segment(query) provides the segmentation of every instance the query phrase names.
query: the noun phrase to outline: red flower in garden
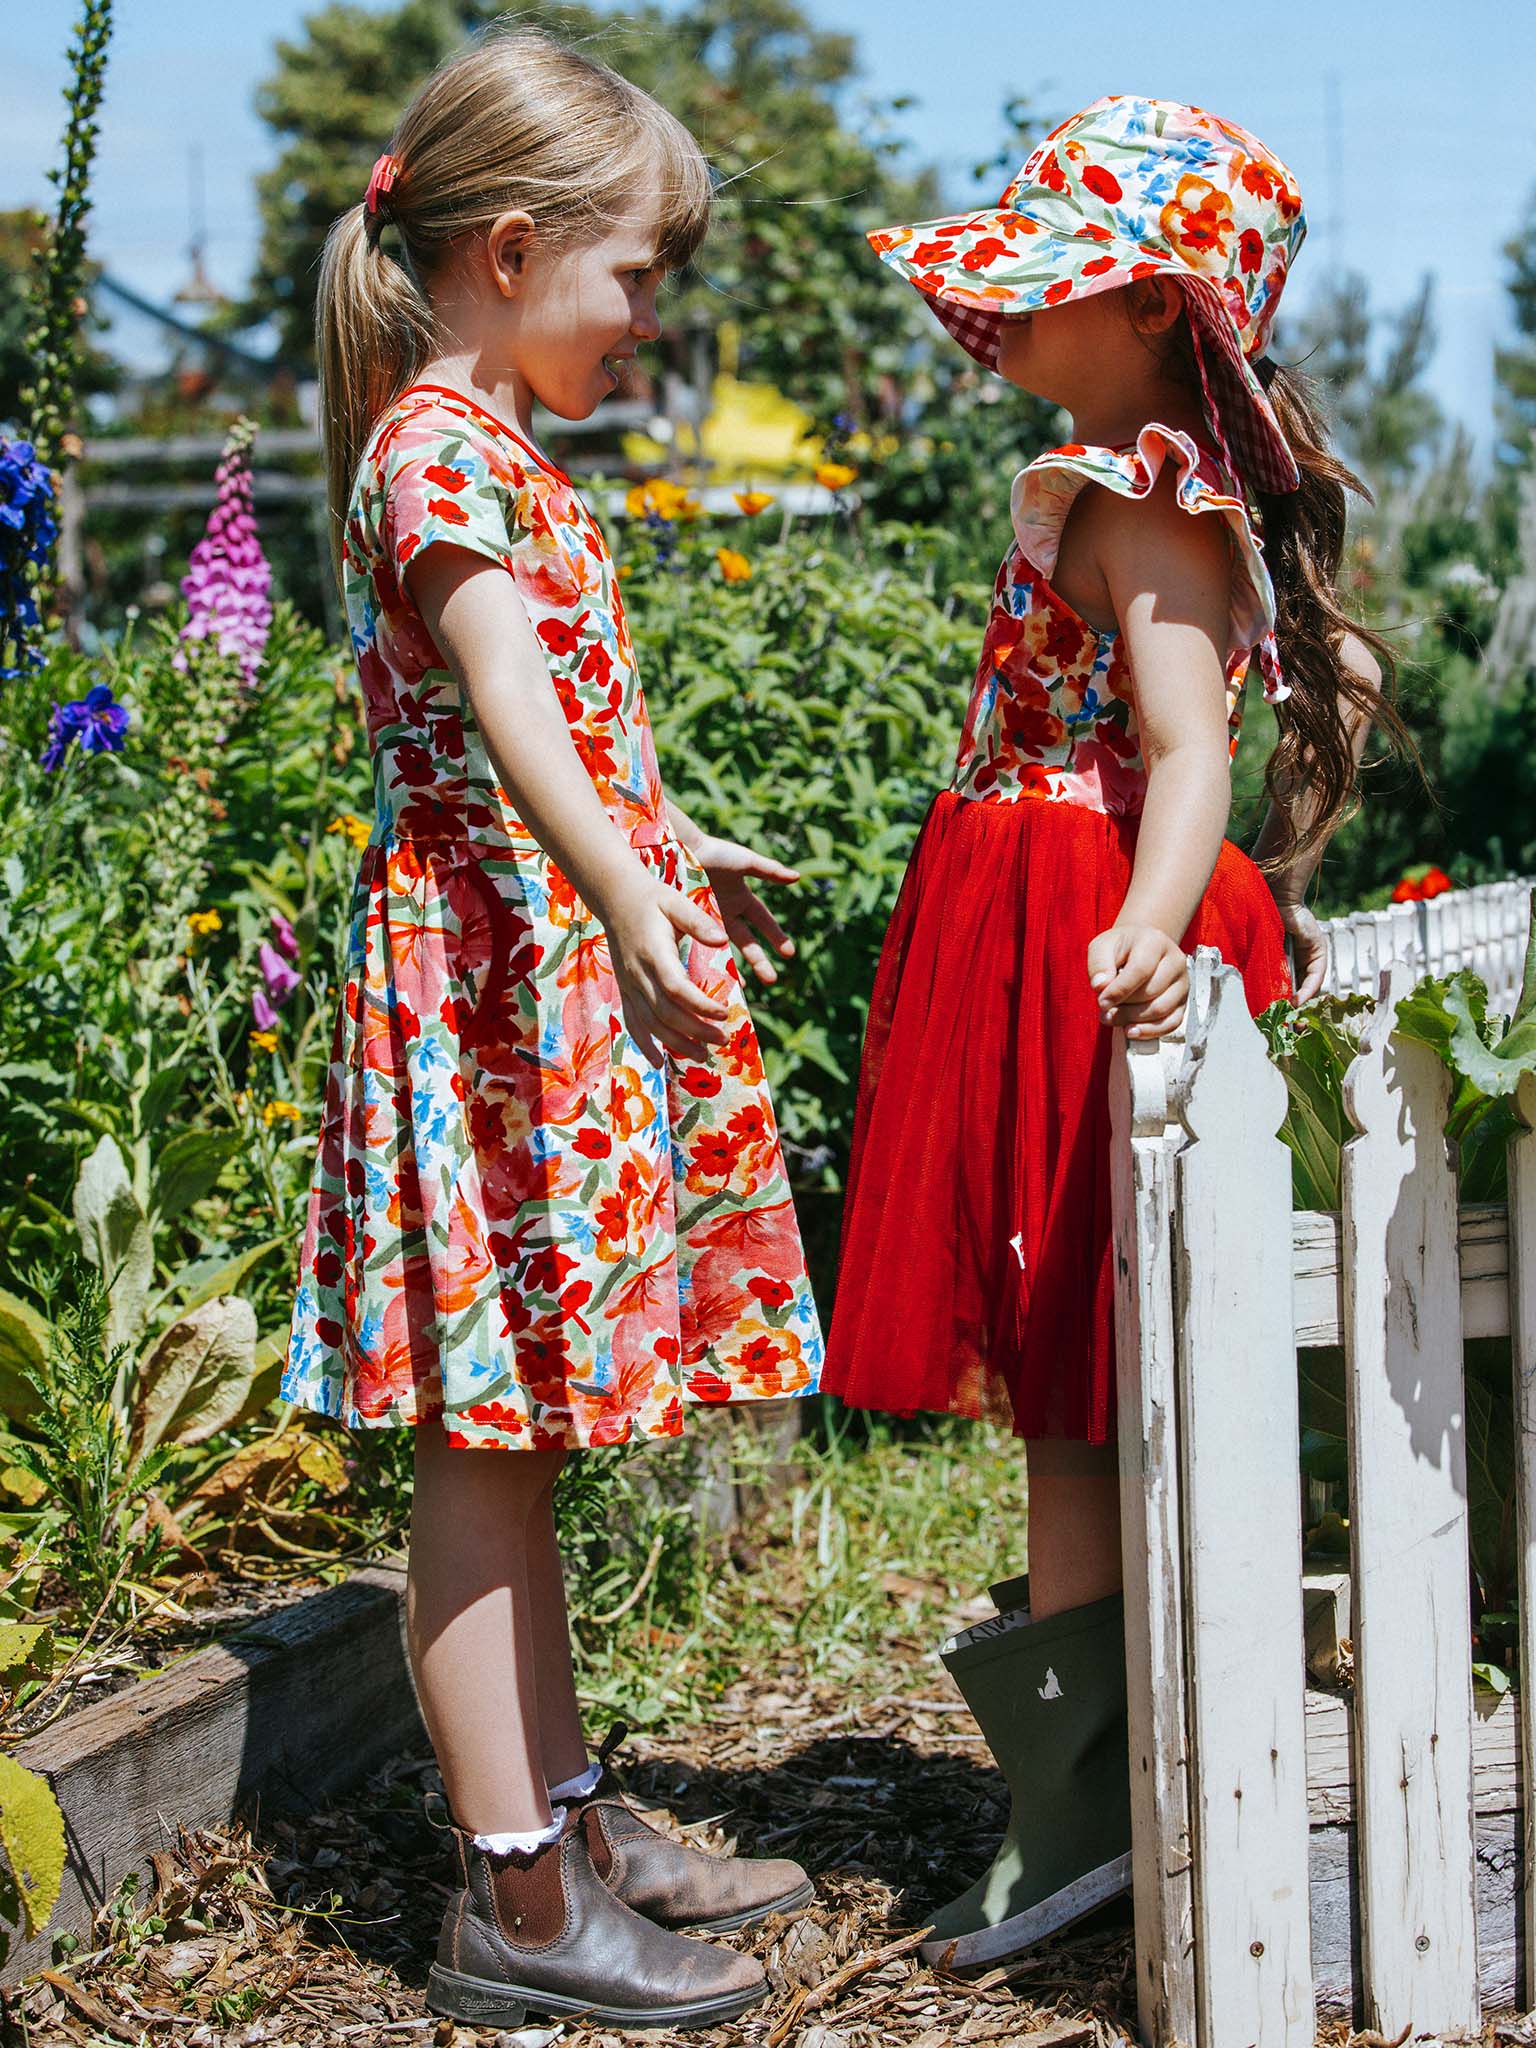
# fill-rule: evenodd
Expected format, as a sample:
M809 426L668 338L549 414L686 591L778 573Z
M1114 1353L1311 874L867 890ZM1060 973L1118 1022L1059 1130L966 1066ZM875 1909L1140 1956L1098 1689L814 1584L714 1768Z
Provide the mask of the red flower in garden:
M1431 899L1447 892L1454 886L1449 876L1438 865L1431 864L1406 871L1395 887L1391 900L1395 903L1411 902Z
M1107 202L1112 203L1119 201L1123 195L1123 189L1120 183L1106 167L1091 163L1083 172L1082 182L1085 188Z

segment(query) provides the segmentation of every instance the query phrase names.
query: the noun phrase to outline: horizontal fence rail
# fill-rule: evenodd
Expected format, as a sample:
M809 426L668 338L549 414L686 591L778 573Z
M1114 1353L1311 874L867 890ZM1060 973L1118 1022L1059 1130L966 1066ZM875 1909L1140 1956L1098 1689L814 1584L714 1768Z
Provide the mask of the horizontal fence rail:
M1436 897L1323 921L1329 944L1329 968L1324 990L1334 995L1375 994L1383 971L1402 964L1416 980L1426 975L1442 977L1467 968L1481 977L1489 988L1491 1009L1510 1014L1519 996L1530 927L1532 881L1516 879L1443 893Z
M1396 1009L1422 973L1470 966L1514 1000L1528 884L1466 892L1458 919L1432 916L1446 898L1364 922L1372 944L1392 956L1370 989L1377 1006L1344 1086L1349 1123L1340 1215L1291 1212L1291 1159L1277 1138L1286 1098L1233 970L1207 949L1197 956L1182 1036L1120 1049L1112 1089L1120 1433L1140 2027L1149 2048L1311 2048L1315 2028L1312 1938L1321 1891L1309 1786L1299 1500L1298 1345L1341 1347L1348 1442L1353 1693L1315 1699L1349 1726L1352 1915L1360 1929L1354 1988L1362 2020L1385 2036L1475 2037L1481 2024L1464 1338L1509 1335L1513 1359L1521 1612L1536 1615L1536 1079L1522 1081L1507 1206L1458 1210L1454 1158L1445 1133L1452 1077L1428 1048L1395 1033ZM1536 1860L1527 1801L1522 1906L1526 1954L1536 1958ZM1521 1705L1536 1688L1536 1627L1521 1630ZM1536 1783L1536 1733L1521 1712L1524 1784ZM1405 957L1404 928L1425 950Z

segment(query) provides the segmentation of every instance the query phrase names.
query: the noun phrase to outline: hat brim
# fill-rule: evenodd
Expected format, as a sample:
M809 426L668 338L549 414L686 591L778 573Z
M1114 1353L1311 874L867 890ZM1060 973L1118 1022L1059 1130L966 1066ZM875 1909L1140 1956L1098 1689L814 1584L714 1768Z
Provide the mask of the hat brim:
M977 363L995 372L1004 319L1128 285L1147 276L1168 275L1184 289L1192 323L1197 325L1213 404L1221 411L1220 424L1252 488L1287 493L1300 483L1295 460L1272 406L1246 356L1238 329L1217 284L1167 257L1100 230L1070 237L1016 209L1001 209L894 227L868 234L879 258L922 295L936 318ZM974 240L964 256L944 253L944 244L963 233Z

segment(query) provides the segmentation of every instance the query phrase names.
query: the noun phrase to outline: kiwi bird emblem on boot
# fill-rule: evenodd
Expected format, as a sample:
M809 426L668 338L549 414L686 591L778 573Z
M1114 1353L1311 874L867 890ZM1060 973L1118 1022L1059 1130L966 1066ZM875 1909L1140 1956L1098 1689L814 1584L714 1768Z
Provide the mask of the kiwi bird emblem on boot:
M1127 1889L1130 1882L1130 1780L1122 1597L1115 1596L1037 1620L1021 1607L979 1624L946 1644L941 1652L1008 1784L1012 1804L1007 1830L990 1867L965 1893L935 1913L923 1958L965 1968L1008 1957L1059 1931Z
M653 1827L627 1800L611 1760L629 1732L620 1722L597 1751L604 1775L581 1807L593 1818L592 1857L599 1877L625 1905L663 1929L722 1934L755 1925L774 1914L794 1911L811 1902L815 1890L805 1871L791 1860L715 1855L678 1841Z

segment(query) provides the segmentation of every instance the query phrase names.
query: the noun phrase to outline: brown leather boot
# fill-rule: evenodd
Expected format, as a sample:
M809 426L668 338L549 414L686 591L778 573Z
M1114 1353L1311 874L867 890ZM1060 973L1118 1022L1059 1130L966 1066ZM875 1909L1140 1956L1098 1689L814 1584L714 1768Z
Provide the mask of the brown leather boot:
M753 1959L661 1929L629 1909L596 1874L592 1850L602 1839L594 1813L569 1813L561 1837L529 1856L494 1856L475 1847L471 1833L453 1827L463 1886L447 1909L427 1990L428 2009L472 2025L516 2027L530 2010L560 2017L581 2016L622 2027L705 2027L734 2019L767 1996L764 1973Z
M597 1833L590 1836L594 1868L623 1904L662 1928L721 1934L751 1926L774 1914L792 1911L812 1901L815 1889L803 1868L791 1861L716 1856L677 1841L652 1828L626 1800L611 1760L628 1731L619 1723L598 1750L605 1774L595 1790L580 1806L595 1816Z

